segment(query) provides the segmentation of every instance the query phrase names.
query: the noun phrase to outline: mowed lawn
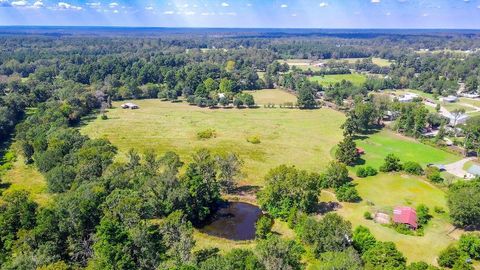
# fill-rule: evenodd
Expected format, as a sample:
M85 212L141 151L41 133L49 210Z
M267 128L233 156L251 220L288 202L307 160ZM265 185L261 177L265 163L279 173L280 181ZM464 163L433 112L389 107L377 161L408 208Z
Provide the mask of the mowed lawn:
M270 103L278 105L288 102L296 103L298 98L294 95L286 91L278 89L262 89L264 90L245 91L245 93L247 93L252 94L256 103L260 105L260 106L265 105Z
M148 149L154 149L159 155L169 151L176 151L183 160L188 162L191 154L201 148L208 148L214 153L236 152L244 161L243 171L244 175L242 184L261 185L265 174L272 168L282 164L295 165L300 168L318 172L323 170L327 164L331 160L330 151L342 138L342 131L340 127L346 117L342 113L326 108L314 110L282 109L278 108L272 109L261 108L255 109L215 109L201 108L183 103L173 103L156 100L134 100L141 108L137 110L124 110L120 108L120 102L114 102L114 108L108 111L108 120L95 120L82 128L82 133L94 138L107 138L120 149L119 159L125 159L127 151L132 147L141 153ZM214 129L216 133L216 138L204 140L197 139L197 133L206 129ZM247 138L257 135L262 143L254 144L247 142Z
M367 79L364 75L356 73L351 73L353 74L338 74L332 75L318 76L314 76L310 78L312 81L316 81L320 83L321 85L326 86L333 85L333 84L341 82L343 80L349 81L358 86L362 85L366 80Z
M429 163L440 164L448 164L460 160L461 157L432 146L427 145L410 138L398 134L388 130L382 130L381 132L370 135L366 138L357 140L357 145L365 150L365 154L361 156L366 162L366 164L378 169L383 163L384 158L390 153L394 154L400 158L402 162L409 161L414 161L420 163L423 167Z
M448 221L448 213L438 214L433 211L434 207L440 207L447 210L445 195L444 191L426 181L420 177L398 174L380 174L376 176L355 180L357 187L359 193L364 200L359 203L342 203L342 207L337 212L352 223L354 228L359 225L367 226L379 241L390 241L396 243L398 249L405 255L409 262L420 261L424 261L432 264L436 264L436 259L441 250L447 247L450 243L454 242L458 234L448 235L453 227ZM376 211L392 211L395 206L410 206L414 208L420 204L425 204L430 208L430 212L433 216L426 228L424 236L412 236L400 234L393 229L376 223L371 220L366 220L363 216L364 212L368 211L372 213ZM322 201L335 201L333 194L326 192L322 192Z

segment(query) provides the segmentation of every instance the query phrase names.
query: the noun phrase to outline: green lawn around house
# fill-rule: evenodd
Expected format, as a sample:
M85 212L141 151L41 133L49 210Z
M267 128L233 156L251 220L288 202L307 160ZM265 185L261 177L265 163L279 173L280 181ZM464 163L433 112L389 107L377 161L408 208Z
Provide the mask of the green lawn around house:
M406 257L409 262L420 261L424 261L432 264L436 264L436 258L441 251L458 238L458 233L448 234L454 228L449 222L447 213L439 214L434 212L434 207L440 207L446 210L446 205L445 192L441 189L431 184L421 177L406 175L398 173L392 174L384 174L382 173L377 176L354 180L357 185L357 189L360 195L364 199L359 203L341 203L342 207L337 212L352 223L354 228L359 225L367 226L379 241L391 241L395 243L397 247ZM433 217L426 227L424 236L413 236L401 234L391 228L378 224L371 220L366 220L363 215L366 210L372 213L378 210L387 212L392 211L395 206L409 206L414 208L420 204L424 204L428 206ZM331 193L323 191L322 194L322 201L335 201L334 197Z
M378 169L383 162L385 156L391 153L394 154L400 158L402 162L409 161L414 161L419 163L424 166L429 163L440 164L448 164L460 160L461 157L432 146L424 144L413 139L398 134L389 130L384 130L380 132L370 135L366 138L357 140L357 145L365 150L365 154L361 157L367 162L365 163Z

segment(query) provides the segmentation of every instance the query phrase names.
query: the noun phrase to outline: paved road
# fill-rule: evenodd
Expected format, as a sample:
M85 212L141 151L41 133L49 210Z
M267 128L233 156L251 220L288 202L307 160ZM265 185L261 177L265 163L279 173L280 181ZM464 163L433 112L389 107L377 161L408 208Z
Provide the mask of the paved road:
M465 164L466 163L470 161L475 160L475 157L468 157L470 158L465 158L459 161L449 164L445 165L445 168L447 172L460 178L466 178L468 179L473 178L473 175L472 175L465 170L463 168Z

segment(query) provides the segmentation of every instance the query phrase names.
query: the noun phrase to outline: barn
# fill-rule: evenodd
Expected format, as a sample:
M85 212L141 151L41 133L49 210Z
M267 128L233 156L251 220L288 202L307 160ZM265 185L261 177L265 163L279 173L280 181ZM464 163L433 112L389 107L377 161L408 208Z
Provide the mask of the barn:
M417 216L416 212L413 208L409 207L399 206L401 207L396 207L393 212L393 221L398 224L403 224L407 225L411 228L414 229L418 229Z

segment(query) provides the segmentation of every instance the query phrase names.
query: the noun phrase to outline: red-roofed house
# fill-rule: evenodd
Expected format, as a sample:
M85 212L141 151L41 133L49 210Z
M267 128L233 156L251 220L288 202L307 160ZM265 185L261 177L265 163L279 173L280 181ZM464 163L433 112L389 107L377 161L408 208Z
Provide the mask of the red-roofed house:
M362 148L358 148L357 146L356 151L358 155L362 155L365 154L365 150Z
M405 207L401 206L403 207L396 207L393 212L393 220L395 223L399 223L409 225L412 229L417 229L418 226L417 221L417 216L416 212L413 208L409 207Z

